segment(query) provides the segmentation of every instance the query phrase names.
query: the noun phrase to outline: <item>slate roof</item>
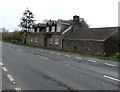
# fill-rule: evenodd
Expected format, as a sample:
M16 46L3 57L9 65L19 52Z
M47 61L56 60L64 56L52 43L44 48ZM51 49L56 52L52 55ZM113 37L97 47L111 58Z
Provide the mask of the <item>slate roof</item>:
M75 40L84 40L99 41L104 41L110 37L115 33L116 33L119 28L120 30L120 27L109 27L105 28L91 28L87 29L85 28L81 28L78 30L74 30L74 32L73 32L69 35L64 37L64 39Z
M65 24L69 25L73 24L73 20L66 20L58 19L58 20L61 24Z
M46 27L46 24L42 23L37 23L39 24L34 24L34 27Z

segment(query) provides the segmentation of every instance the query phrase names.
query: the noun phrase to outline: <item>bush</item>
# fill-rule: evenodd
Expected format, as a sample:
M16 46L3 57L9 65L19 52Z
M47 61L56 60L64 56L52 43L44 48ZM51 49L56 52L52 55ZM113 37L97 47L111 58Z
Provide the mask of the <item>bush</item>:
M114 56L115 59L120 59L120 53L116 53Z

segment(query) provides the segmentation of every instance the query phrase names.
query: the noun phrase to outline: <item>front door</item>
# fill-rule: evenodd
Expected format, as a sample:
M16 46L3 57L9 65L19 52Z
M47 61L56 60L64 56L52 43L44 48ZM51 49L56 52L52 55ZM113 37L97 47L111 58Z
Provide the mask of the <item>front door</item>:
M47 38L45 36L44 41L44 47L47 48Z

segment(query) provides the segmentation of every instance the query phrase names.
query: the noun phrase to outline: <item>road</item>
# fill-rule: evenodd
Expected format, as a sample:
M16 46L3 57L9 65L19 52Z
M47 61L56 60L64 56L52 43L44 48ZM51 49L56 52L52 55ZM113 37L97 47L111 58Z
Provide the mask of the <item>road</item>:
M2 85L3 90L14 90L18 91L23 92L26 90L53 90L69 90L67 91L74 90L111 90L111 92L113 92L113 90L119 90L118 83L119 85L120 80L118 76L118 65L119 65L117 61L102 60L100 59L87 57L75 54L72 54L64 52L55 51L38 48L27 47L23 46L19 46L7 43L2 43L2 65L1 66L3 70L2 78L3 87Z

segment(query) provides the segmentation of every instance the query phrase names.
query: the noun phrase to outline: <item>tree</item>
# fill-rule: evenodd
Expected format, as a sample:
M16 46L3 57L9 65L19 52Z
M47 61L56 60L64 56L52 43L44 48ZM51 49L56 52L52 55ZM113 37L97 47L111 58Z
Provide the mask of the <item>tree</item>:
M27 8L23 14L23 17L21 18L20 25L18 26L22 27L23 32L24 31L26 32L24 32L27 37L28 33L30 33L33 29L33 27L35 23L33 22L36 20L33 20L34 16L32 12Z
M7 36L9 31L5 28L2 28L1 30L2 36L2 40L4 40L6 36Z
M23 17L21 18L20 25L18 26L22 27L22 31L24 31L20 33L24 33L20 35L24 35L24 44L26 44L26 36L30 35L29 34L33 29L35 23L33 22L36 20L33 20L34 16L32 12L27 8L23 14Z

